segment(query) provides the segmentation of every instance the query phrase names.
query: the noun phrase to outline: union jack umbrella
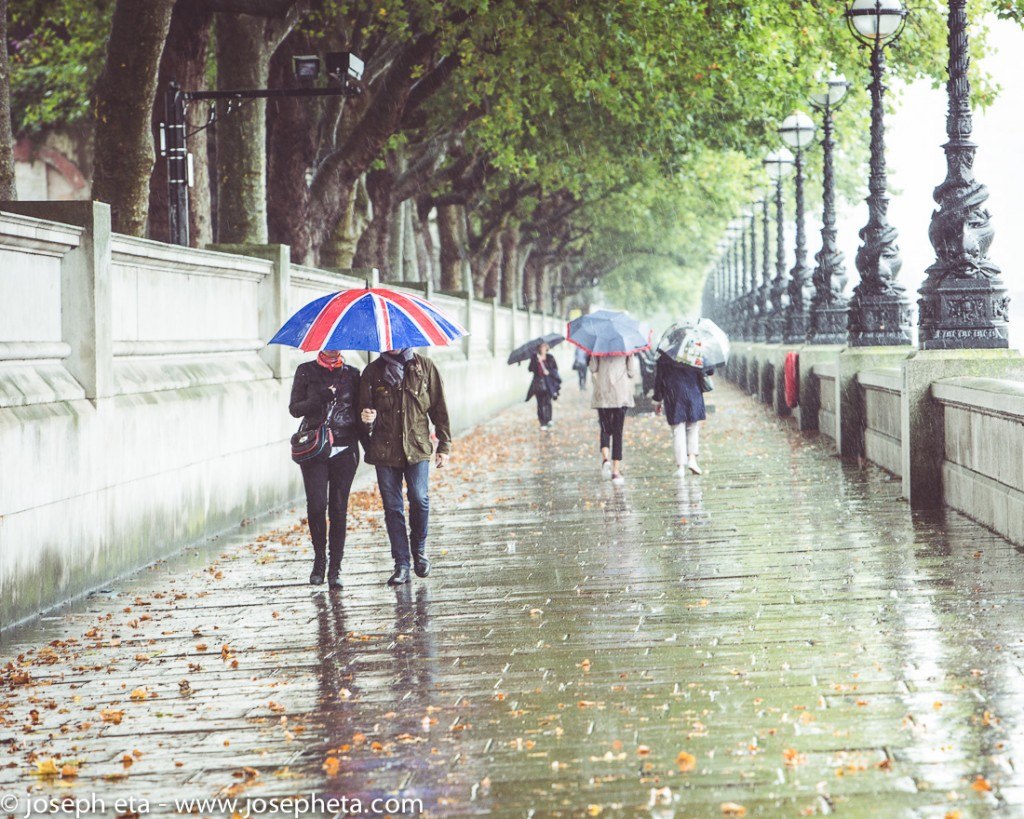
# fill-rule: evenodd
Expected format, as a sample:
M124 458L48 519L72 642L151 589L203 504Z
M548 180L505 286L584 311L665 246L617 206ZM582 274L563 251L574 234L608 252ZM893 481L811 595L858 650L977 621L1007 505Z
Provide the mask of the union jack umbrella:
M269 343L295 347L305 351L336 350L355 350L381 352L396 349L449 345L458 338L468 335L466 330L436 307L421 297L382 288L346 290L319 298L303 307L288 320Z

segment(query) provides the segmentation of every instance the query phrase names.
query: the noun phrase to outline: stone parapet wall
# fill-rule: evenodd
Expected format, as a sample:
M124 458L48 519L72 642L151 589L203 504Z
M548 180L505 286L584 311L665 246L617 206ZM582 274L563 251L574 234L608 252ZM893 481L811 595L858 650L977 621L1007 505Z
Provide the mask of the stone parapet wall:
M287 247L188 249L110 233L107 206L91 203L10 203L20 214L0 213L0 629L188 545L238 526L241 521L288 505L303 495L299 470L290 460L287 442L297 423L286 411L294 368L310 355L263 344L290 314L317 296L363 284L373 271L336 272L290 265ZM525 369L504 364L511 348L541 333L565 330L562 320L446 294L431 294L431 300L473 331L469 343L431 353L444 376L454 431L463 431L524 398L529 379ZM362 367L368 356L348 350L348 360ZM570 352L565 344L556 350L568 368Z
M967 350L917 351L911 347L848 348L813 345L798 346L737 343L737 364L728 366L726 374L749 393L786 414L778 368L788 352L796 351L800 357L800 406L793 412L803 430L817 429L828 446L849 459L874 463L901 479L903 495L916 508L950 507L973 517L1018 544L1024 544L1024 359L1013 350ZM752 381L760 381L759 388L752 388Z
M1024 543L1024 383L984 378L955 377L939 380L932 385L933 398L942 406L944 435L943 489L946 503L989 526L1017 543Z
M864 412L864 452L866 459L882 467L898 477L901 473L901 371L896 368L880 368L858 372L857 379L863 392Z

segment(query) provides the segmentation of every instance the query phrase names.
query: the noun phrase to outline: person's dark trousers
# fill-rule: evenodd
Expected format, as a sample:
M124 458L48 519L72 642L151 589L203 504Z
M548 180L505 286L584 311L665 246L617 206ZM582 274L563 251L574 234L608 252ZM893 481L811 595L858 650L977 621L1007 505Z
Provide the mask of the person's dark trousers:
M424 557L428 527L429 507L429 460L403 467L376 466L377 479L384 509L386 527L391 545L392 556L396 567L410 567L410 547L414 556ZM407 533L402 492L403 479L406 485L409 503L409 529Z
M581 391L585 391L586 386L587 374L587 368L578 369L579 387Z
M344 551L347 523L347 509L350 490L359 462L358 445L353 445L328 460L300 463L307 501L307 515L310 534L314 549L314 568L316 572L322 575L326 566L328 574L335 574L339 569ZM330 528L328 537L328 516L330 521Z
M553 416L552 399L550 393L536 393L535 395L537 402L537 414L540 425L543 426L551 422Z
M600 444L601 448L611 447L611 460L622 461L622 439L626 410L626 406L617 408L598 408L600 427Z

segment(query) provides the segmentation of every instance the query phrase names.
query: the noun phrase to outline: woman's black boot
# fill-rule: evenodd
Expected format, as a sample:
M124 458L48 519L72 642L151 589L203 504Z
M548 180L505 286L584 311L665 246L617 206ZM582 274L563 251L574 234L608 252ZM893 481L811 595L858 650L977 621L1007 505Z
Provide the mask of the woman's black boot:
M310 575L309 582L312 585L321 585L324 581L326 559L322 551L315 549L314 564Z

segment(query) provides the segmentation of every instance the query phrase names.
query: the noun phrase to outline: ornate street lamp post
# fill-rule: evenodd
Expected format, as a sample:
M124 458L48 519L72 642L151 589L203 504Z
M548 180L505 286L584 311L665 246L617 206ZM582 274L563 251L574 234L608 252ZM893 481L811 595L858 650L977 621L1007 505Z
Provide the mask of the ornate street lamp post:
M814 344L840 344L846 342L848 303L843 293L847 278L844 265L844 256L837 247L833 155L834 148L833 129L833 113L843 102L850 84L841 76L833 76L823 83L820 89L810 94L810 102L823 116L823 208L822 247L815 257L817 264L812 275L814 293L811 303L808 342Z
M746 317L744 338L749 341L756 342L759 338L757 333L758 313L757 253L757 240L755 203L744 209L744 216L748 222L749 248L749 256L748 279L746 287Z
M848 319L849 342L850 346L897 345L909 344L909 308L902 286L895 281L902 264L897 243L898 232L887 220L888 199L884 149L883 99L885 88L883 81L885 66L883 49L899 38L904 26L907 12L900 0L853 0L846 13L849 28L856 38L871 49L871 125L869 191L868 199L869 221L859 234L863 242L856 255L856 266L861 277L850 301Z
M789 302L786 312L784 342L790 344L802 344L806 339L808 327L808 309L810 298L810 284L811 272L806 263L807 250L804 225L803 156L804 150L812 143L815 133L815 125L809 116L798 110L786 118L779 128L779 133L785 143L795 150L795 183L796 233L795 264L791 270L788 286Z
M742 340L748 340L747 327L749 303L747 288L747 277L749 268L747 219L746 221L745 212L732 221L732 228L738 244L738 286L734 309L735 315L735 335Z
M949 139L944 147L947 161L947 177L935 190L934 197L941 208L932 214L929 236L938 258L926 271L927 277L919 292L919 346L924 349L1008 348L1008 297L997 266L987 256L994 232L985 203L988 197L987 188L974 178L973 167L976 145L971 139L972 121L968 73L969 49L965 0L950 0L948 22L949 62L947 134Z
M766 342L771 343L782 343L785 322L785 310L788 300L785 265L785 245L783 211L783 181L794 161L792 153L786 147L770 152L763 161L770 178L775 184L776 246L776 272L769 289L769 307L766 319Z
M734 218L730 222L727 229L729 241L730 297L728 305L728 331L729 335L738 337L741 326L738 314L742 288L741 284L742 280L739 242L741 235L739 220Z
M754 341L767 341L767 320L771 304L769 295L771 287L770 252L770 195L766 193L757 203L762 207L762 282L757 291L757 319L754 334Z

